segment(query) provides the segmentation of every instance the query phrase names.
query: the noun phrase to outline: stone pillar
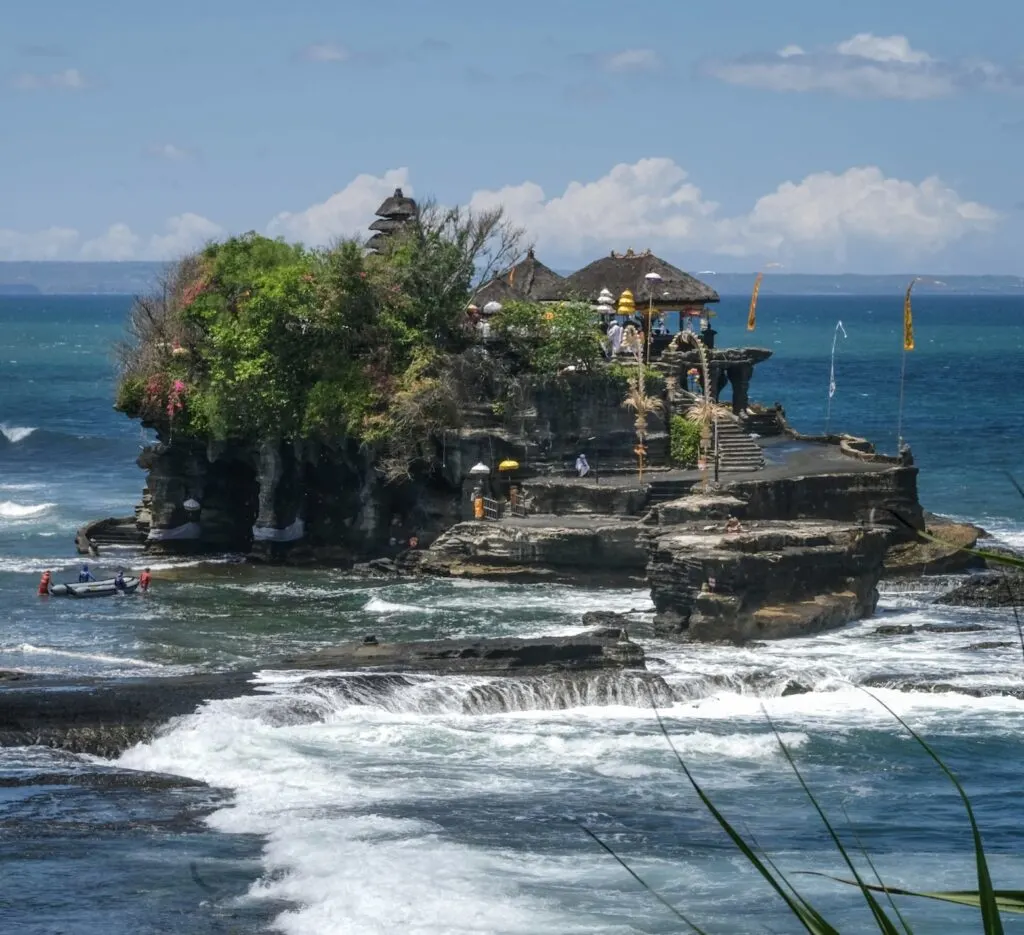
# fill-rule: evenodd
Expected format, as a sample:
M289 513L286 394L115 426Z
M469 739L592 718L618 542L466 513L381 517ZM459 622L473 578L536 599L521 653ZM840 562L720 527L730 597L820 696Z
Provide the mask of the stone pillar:
M728 369L728 378L732 386L732 410L734 414L740 414L749 407L749 386L753 371L752 363L743 362L730 365Z
M297 452L277 441L265 441L260 444L258 478L259 490L257 518L252 530L254 554L263 555L274 554L276 546L292 544L305 537L305 525L301 512L304 489L299 469L301 463Z

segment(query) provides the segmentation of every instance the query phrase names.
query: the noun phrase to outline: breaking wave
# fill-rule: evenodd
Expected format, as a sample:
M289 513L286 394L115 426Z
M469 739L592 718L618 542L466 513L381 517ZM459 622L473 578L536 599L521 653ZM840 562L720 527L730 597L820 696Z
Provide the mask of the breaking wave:
M38 430L34 427L25 427L11 426L5 423L0 423L0 433L6 440L12 444L16 444L24 440Z

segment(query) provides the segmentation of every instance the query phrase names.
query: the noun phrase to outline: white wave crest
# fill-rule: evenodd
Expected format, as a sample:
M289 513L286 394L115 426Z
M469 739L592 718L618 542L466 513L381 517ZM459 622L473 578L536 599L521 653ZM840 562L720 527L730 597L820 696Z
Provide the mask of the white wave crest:
M35 427L27 427L11 426L5 423L0 423L0 432L11 444L16 444L24 440L37 430Z
M1 501L0 506L0 519L22 520L29 519L39 516L56 506L56 503L28 504L19 504L12 501Z
M29 643L22 643L13 647L7 648L0 647L0 651L15 652L30 655L42 655L107 663L117 665L141 668L165 668L158 663L126 657L115 656L101 653L93 653L62 649L54 647L40 646Z
M431 608L414 605L389 602L375 597L372 598L364 605L363 610L370 613L432 613L435 611Z

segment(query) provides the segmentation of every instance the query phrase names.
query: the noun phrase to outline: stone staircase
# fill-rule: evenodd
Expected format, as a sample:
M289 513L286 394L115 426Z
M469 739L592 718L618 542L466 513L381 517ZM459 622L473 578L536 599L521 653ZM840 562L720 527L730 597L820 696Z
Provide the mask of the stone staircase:
M760 470L765 466L763 451L737 421L731 418L720 418L717 425L719 460L719 472L742 472Z
M647 502L648 506L659 503L675 500L688 495L696 482L689 481L655 480L650 482L650 490Z

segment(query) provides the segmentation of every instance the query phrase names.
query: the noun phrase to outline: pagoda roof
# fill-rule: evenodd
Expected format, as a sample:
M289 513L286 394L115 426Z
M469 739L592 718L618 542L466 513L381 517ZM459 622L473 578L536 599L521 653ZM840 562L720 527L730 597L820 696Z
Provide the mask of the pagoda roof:
M393 194L382 203L375 213L378 217L403 220L413 218L417 213L417 205L413 199L404 195L401 188L396 188Z
M561 284L564 278L536 258L532 247L523 260L500 273L479 288L473 296L473 303L479 306L491 301L505 302L510 301L545 301Z
M595 303L601 291L606 288L617 298L627 289L631 291L638 306L653 299L654 304L663 306L700 304L719 301L719 296L713 288L646 250L636 254L630 249L624 254L615 253L591 263L569 276L562 279L553 294L544 298L559 299L581 298ZM654 281L653 291L645 277L650 272L657 272L662 279Z
M387 234L401 229L405 226L405 222L401 219L388 217L381 217L374 221L368 228L372 231L378 231Z

